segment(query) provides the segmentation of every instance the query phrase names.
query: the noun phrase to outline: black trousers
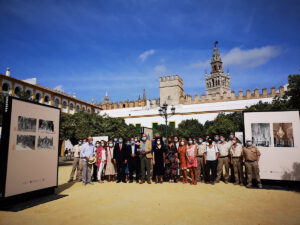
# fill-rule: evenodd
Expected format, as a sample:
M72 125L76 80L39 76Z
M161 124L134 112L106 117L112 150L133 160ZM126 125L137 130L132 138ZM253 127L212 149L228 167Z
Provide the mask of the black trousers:
M133 179L133 173L136 172L136 181L138 181L140 176L140 160L138 156L132 157L130 156L128 160L129 177L129 180L132 181Z
M127 180L125 178L125 173L126 165L124 161L117 161L117 181L123 181Z
M214 182L216 178L217 168L217 160L209 161L207 159L206 163L205 168L206 181L209 182ZM211 171L211 176L210 174Z
M93 181L97 181L98 180L97 177L97 168L98 168L95 162L93 165L93 171L92 175Z

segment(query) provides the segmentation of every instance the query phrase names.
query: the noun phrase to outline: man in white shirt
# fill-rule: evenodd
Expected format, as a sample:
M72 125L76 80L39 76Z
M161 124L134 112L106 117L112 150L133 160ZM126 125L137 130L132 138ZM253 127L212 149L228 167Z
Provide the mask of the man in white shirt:
M206 150L206 146L207 146L206 142L203 141L203 138L199 137L198 139L197 150L197 164L198 176L198 181L203 182L204 182L205 178L205 172L204 168L205 168L203 155Z
M235 184L236 185L241 184L239 185L243 186L244 178L242 168L242 154L243 148L242 144L238 143L237 138L235 137L233 137L232 144L233 142L232 148L231 146L230 153L231 161L233 166L233 170L235 181L234 185Z
M82 166L83 166L82 173L82 179L83 185L89 184L93 184L91 180L91 174L92 164L89 164L88 162L90 157L95 156L95 148L93 144L93 138L91 137L88 138L88 143L87 143L83 145L81 150Z
M77 181L81 181L82 177L82 164L80 158L80 154L81 150L82 140L79 140L77 146L76 144L73 148L74 158L73 162L72 169L70 176L70 178L68 182L72 182L74 177L75 172L77 169L76 179Z
M216 181L217 183L220 181L221 175L223 171L223 165L225 168L224 182L227 184L228 183L229 175L229 151L232 145L232 142L226 142L224 136L220 136L220 142L221 143L217 144L219 152L218 164L217 169L217 176Z

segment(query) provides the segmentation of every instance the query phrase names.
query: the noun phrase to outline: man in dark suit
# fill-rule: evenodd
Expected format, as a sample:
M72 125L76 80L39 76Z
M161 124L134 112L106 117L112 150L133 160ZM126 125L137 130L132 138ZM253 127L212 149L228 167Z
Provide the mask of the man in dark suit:
M123 139L121 136L119 139L119 142L115 144L113 154L114 164L116 165L117 169L117 183L120 183L121 181L124 183L126 183L125 175L125 171L128 158L128 150L126 146L127 145L123 143Z
M128 147L128 159L129 177L129 183L132 183L133 181L133 173L136 172L136 183L140 182L139 181L140 169L140 161L139 157L138 148L133 137L132 139L131 137L130 144Z

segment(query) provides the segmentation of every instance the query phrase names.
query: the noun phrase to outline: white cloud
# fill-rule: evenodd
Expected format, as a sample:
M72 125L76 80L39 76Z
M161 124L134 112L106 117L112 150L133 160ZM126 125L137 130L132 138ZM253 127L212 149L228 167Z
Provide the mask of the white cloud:
M155 66L154 70L155 72L156 73L160 75L161 75L166 72L166 66L162 64L163 65L159 65Z
M53 89L57 91L64 92L62 85L59 85L53 88Z
M143 62L149 57L147 56L153 55L155 52L155 50L153 49L149 50L148 50L139 55L140 60Z
M276 46L266 46L264 47L251 49L249 50L242 50L239 48L235 48L231 50L226 54L223 57L223 61L225 66L234 65L238 65L244 67L251 67L253 68L265 64L271 59L276 57L282 53L282 49L280 47Z
M257 67L266 63L273 58L277 57L279 55L283 52L280 46L264 46L264 47L245 50L241 49L238 47L232 49L226 54L222 56L222 54L221 53L221 57L225 66L238 66L242 67L251 68ZM204 68L209 67L210 61L211 60L207 60L205 61L201 61L194 63L189 66L192 68Z

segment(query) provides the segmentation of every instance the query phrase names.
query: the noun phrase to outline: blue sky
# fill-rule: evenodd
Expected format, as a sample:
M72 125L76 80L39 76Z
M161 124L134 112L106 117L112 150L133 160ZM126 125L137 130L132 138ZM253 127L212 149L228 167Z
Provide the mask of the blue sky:
M214 41L219 40L219 50L224 63L224 72L230 71L233 91L276 86L276 88L287 83L287 75L299 73L300 65L300 1L296 0L230 0L226 1L174 0L105 0L90 1L80 0L59 1L31 0L27 1L7 0L0 0L0 73L4 74L7 66L11 67L11 76L21 79L36 77L41 85L52 88L60 89L69 94L76 92L77 97L90 102L93 96L96 102L103 100L106 90L112 101L137 99L145 87L149 99L159 97L159 76L177 74L183 78L185 92L191 95L205 93L204 74L210 71L209 61L212 54Z

